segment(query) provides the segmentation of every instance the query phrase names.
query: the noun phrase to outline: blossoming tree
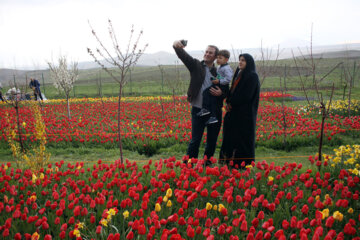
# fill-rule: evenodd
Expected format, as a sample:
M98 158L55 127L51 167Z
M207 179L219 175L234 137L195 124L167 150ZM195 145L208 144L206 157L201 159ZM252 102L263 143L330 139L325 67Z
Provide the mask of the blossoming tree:
M70 93L73 88L75 82L78 78L79 73L78 70L78 63L74 62L69 65L68 66L67 59L65 56L60 56L58 60L58 66L54 63L48 62L51 77L54 81L54 85L57 90L65 94L67 102L67 111L69 120L71 118L70 109L69 98L70 100Z

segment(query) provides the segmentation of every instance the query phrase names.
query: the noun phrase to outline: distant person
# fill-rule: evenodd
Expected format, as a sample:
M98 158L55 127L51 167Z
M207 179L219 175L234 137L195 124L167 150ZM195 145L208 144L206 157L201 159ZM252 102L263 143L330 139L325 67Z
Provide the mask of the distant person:
M40 85L39 81L33 78L30 78L29 88L30 87L34 92L34 96L36 101L38 99L38 95L40 99L43 100L42 95L40 89Z
M223 133L223 141L219 157L220 161L229 164L232 160L235 166L243 168L255 160L255 133L260 91L260 85L258 76L256 72L256 68L254 60L252 56L248 54L240 54L239 59L239 65L236 70L234 75L229 93L226 99L226 114L224 118Z
M0 82L0 99L1 101L5 101L2 94L2 85Z
M217 77L212 79L212 85L208 88L203 91L203 95L202 110L196 115L200 116L205 116L210 114L210 117L206 124L213 124L219 121L216 117L217 97L212 95L210 92L210 88L217 86L228 86L232 79L233 75L233 71L228 63L230 56L230 52L227 50L220 50L217 56L216 64L218 64L217 73Z
M183 41L176 41L172 44L178 57L182 61L189 71L191 76L189 87L187 93L187 98L192 107L191 111L192 129L192 138L188 146L187 155L191 158L198 158L199 148L205 127L207 128L207 140L204 155L208 158L213 157L215 150L218 136L221 126L221 121L215 124L205 125L209 117L200 117L196 115L202 109L202 92L212 84L211 77L217 75L215 66L214 65L214 61L216 58L219 50L215 45L209 45L206 49L202 61L195 59L187 53L184 49L186 42L182 40ZM209 89L212 95L217 97L217 102L215 114L219 121L222 117L222 112L223 100L227 93L228 89L224 86L220 87L216 86Z

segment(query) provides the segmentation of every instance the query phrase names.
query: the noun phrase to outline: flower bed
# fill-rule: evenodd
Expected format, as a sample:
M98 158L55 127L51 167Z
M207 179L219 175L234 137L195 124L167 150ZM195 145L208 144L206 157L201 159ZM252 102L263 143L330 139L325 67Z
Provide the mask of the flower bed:
M359 145L341 147L335 150L335 159L325 155L325 161L319 162L316 157L309 157L310 162L314 164L312 169L303 169L301 164L289 163L279 166L263 161L246 166L246 170L230 169L226 166L218 166L215 159L211 159L214 163L212 167L203 168L203 160L190 159L187 164L172 158L149 162L143 165L127 161L124 166L118 161L111 163L104 163L100 160L90 168L81 162L74 164L60 162L34 173L29 170L13 168L10 163L1 166L0 189L2 194L0 198L0 232L4 238L17 239L254 239L359 239L360 223L360 207L359 196L360 182L358 172L354 171L354 167L359 161ZM322 167L318 172L317 167Z
M190 106L184 97L177 97L174 102L171 97L148 97L146 98L126 98L123 102L121 108L121 132L125 150L126 149L151 156L161 148L165 148L177 144L188 143L191 138L191 127ZM60 100L51 101L43 106L42 114L45 122L48 145L57 147L76 146L86 146L99 145L107 147L116 147L118 139L117 132L117 103L112 99L87 99L73 99L71 106L72 117L69 121L66 116L66 105L64 101ZM256 138L258 144L264 144L274 148L283 147L283 139L286 135L290 146L294 147L311 142L317 142L321 122L316 114L296 108L285 106L283 111L282 105L266 100L264 95L259 105ZM360 125L359 116L346 117L335 115L328 118L325 125L324 133L326 137L325 144L340 145L341 141L337 136L349 132L359 133ZM19 109L22 132L26 141L36 141L34 119L31 109L25 104ZM7 112L11 119L7 121L4 117L0 119L0 144L6 144L6 129L11 122L10 128L17 130L15 115L15 109L1 106L0 115L5 116ZM269 96L282 96L277 93L265 93ZM221 145L222 138L220 133L219 140ZM206 142L206 132L204 138Z

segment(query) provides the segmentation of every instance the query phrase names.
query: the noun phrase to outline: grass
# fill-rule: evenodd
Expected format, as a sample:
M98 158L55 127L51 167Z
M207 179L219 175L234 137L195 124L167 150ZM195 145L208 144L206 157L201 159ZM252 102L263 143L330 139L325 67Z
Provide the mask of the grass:
M72 147L53 147L47 147L47 151L51 153L51 157L50 162L55 162L63 160L66 162L85 162L90 163L95 162L100 159L105 162L113 162L120 158L119 148L106 148L99 146L85 147L81 146L76 148ZM318 146L309 144L308 146L300 146L290 151L278 150L264 146L256 146L256 161L266 160L268 162L273 162L277 165L282 165L286 162L294 162L301 163L305 166L309 166L308 156L317 154ZM160 149L159 153L155 154L150 157L140 154L138 152L125 149L123 150L124 158L141 163L146 162L151 159L155 160L166 159L173 156L180 160L186 153L187 143L179 144L175 144L169 147ZM0 162L13 162L13 158L9 149L6 144L0 144ZM322 153L333 154L334 146L324 145ZM345 144L351 144L356 143L357 137L345 136ZM214 155L217 159L219 155L221 144L218 144ZM200 158L204 152L204 144L202 144L199 153Z
M176 95L183 95L186 93L190 77L188 70L181 64L177 68L173 65L161 66L164 70L163 76L158 66L138 66L132 69L127 76L127 83L124 90L125 96L140 96L171 95L174 89ZM70 97L99 97L101 92L103 96L118 96L119 85L111 79L107 73L100 69L88 69L86 70L80 70L79 78L75 85ZM267 71L267 76L262 86L263 91L270 91L274 90L281 91L280 80L285 78L285 65L286 67L286 87L290 93L294 93L297 96L304 95L301 89L300 81L293 59L284 59L278 61L275 68L270 68L271 71ZM54 87L48 70L44 71L36 71L36 74L30 71L29 75L37 77L41 84L41 89L48 99L63 98ZM343 58L335 58L331 59L326 59L316 60L317 63L316 76L319 80L339 62L349 62L351 67L354 61L358 65L360 58L348 60ZM339 67L322 81L322 86L331 87L333 81L340 97L342 96L345 80L342 69ZM17 85L22 86L26 85L26 79L16 79ZM359 72L354 82L355 87L360 87ZM303 76L306 87L311 85L311 76L309 75L307 81ZM257 63L259 74L261 80L263 75L260 69L260 62ZM273 61L267 61L266 66L273 66ZM298 65L303 66L305 61L300 61ZM3 94L7 91L9 87L4 87ZM237 64L231 63L234 69ZM26 90L30 93L30 88ZM303 74L307 73L304 69Z
M189 82L189 74L187 69L183 66L179 66L179 74L177 75L175 66L163 66L166 75L161 75L159 68L155 67L135 67L128 76L128 82L125 86L124 93L125 96L146 96L171 95L174 89L176 95L185 95ZM119 85L115 82L103 71L99 69L91 69L87 70L81 70L79 79L76 83L70 97L98 97L101 95L108 97L118 95ZM70 161L96 161L101 158L104 161L113 161L119 158L119 150L116 148L107 148L99 146L58 147L51 146L46 149L52 154L51 161L57 161L61 160ZM300 80L294 68L295 66L292 59L279 60L277 69L266 78L261 88L266 91L274 90L281 91L284 81L280 86L280 79L284 79L285 64L287 66L286 85L287 93L297 96L304 96L304 92L301 88ZM270 146L262 145L257 146L256 151L257 160L262 160L273 161L277 164L281 164L286 161L294 161L303 163L304 165L308 164L307 157L293 157L296 156L305 156L314 155L318 150L317 144L306 143L295 148L290 152L282 150L276 150ZM186 152L187 146L186 142L182 144L178 143L165 148L161 148L155 155L148 157L137 152L124 149L124 157L135 161L141 161L151 159L162 159L174 156L179 160ZM337 69L332 73L322 82L322 86L330 88L333 81L335 84L334 100L347 98L347 93L348 87L344 88L344 77L341 69ZM51 99L56 98L62 98L52 84L48 71L44 71L44 83L41 87L47 98ZM321 77L340 61L344 61L344 59L324 59L319 62L317 79ZM6 144L0 144L0 162L12 161L12 157L9 149ZM352 99L360 99L360 82L358 74L354 82L354 87L352 90ZM342 143L347 144L357 143L358 133L351 136L343 136ZM293 107L303 105L307 105L307 100L301 101L285 101L285 105ZM334 146L324 145L323 152L331 154ZM308 90L309 99L316 100L315 90ZM330 89L321 91L325 99L329 99ZM310 75L305 82L306 86L311 86ZM215 153L215 157L219 156L219 152L220 146L218 145ZM200 149L200 155L204 152L203 144ZM9 88L4 87L3 94ZM360 59L353 59L358 62ZM279 104L279 99L275 101ZM21 84L20 80L17 81Z

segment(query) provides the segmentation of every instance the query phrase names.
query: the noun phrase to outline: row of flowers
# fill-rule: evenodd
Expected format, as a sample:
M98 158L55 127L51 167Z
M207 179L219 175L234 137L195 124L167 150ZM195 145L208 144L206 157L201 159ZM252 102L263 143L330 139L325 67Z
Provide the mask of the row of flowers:
M161 101L171 101L173 100L173 96L141 96L139 97L122 97L122 101L125 102L136 102ZM109 102L117 102L119 98L115 97L104 97L102 98L71 98L69 99L70 103L88 103ZM285 94L275 91L273 92L261 92L260 97L261 99L265 99L267 100L276 98L293 97L291 94ZM43 102L50 104L62 104L66 103L66 99L48 99ZM6 102L0 102L0 105L6 105ZM184 96L183 96L179 98L184 100L187 98ZM175 97L178 98L180 97Z
M121 107L121 127L122 137L131 145L156 143L160 141L165 144L173 144L177 142L188 142L191 138L191 129L190 106L183 97L178 97L174 100L160 98L146 98L146 101L124 101ZM46 134L49 143L69 142L88 143L107 143L114 144L117 140L117 103L112 101L90 101L80 100L81 103L71 103L72 118L68 120L66 116L66 103L43 105L42 115L46 125ZM305 137L313 136L315 138L319 136L321 123L314 115L292 107L282 106L269 101L262 100L259 106L256 139L261 143L281 137L285 135L291 138L296 136ZM338 115L331 115L325 126L325 134L329 142L334 135L346 132L356 132L360 130L359 116L345 117ZM20 113L21 130L25 141L36 141L34 118L30 107L24 105L19 109ZM0 142L7 139L5 129L10 127L17 132L16 116L15 109L7 107L0 107L0 116L8 115L10 119L0 118Z
M335 100L331 102L330 106L330 110L333 115L337 115L348 116L350 112L350 115L359 115L360 111L360 100L354 99L353 98L350 102L347 100ZM309 106L305 106L299 109L302 111L305 112L314 112L320 114L319 109L320 105L317 103L313 103L313 105L317 107L316 108ZM329 102L326 102L326 106L328 107Z
M255 162L241 169L233 168L231 162L227 165L218 165L215 159L189 159L185 157L180 161L173 157L164 160L150 161L142 166L129 161L122 165L119 161L108 164L99 161L91 166L80 162L75 164L58 162L36 172L24 169L14 169L10 163L1 165L0 170L0 223L0 232L4 238L15 239L351 239L359 239L360 223L360 203L359 199L360 179L357 173L341 166L347 162L359 163L359 145L341 147L335 150L336 160L325 154L324 162L319 162L316 157L308 157L314 168L304 169L301 163L285 163L282 167L265 161ZM211 161L213 165L204 167L204 161ZM316 172L316 166L322 168Z

